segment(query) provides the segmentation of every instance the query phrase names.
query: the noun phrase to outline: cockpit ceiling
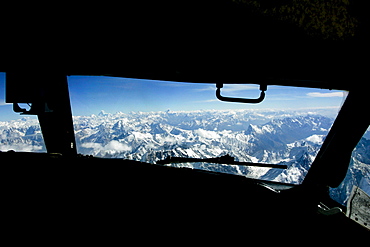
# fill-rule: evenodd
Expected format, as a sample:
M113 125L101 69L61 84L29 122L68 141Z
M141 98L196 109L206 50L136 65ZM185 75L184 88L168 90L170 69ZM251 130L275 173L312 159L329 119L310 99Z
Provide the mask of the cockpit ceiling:
M251 84L260 84L290 86L344 90L363 90L368 84L368 75L366 68L368 61L364 61L360 56L351 56L341 59L337 56L312 54L307 54L297 58L292 58L292 53L287 52L283 55L270 53L270 56L264 55L263 51L255 53L245 49L239 51L238 56L227 55L214 58L217 54L208 55L200 54L193 50L194 54L183 54L176 57L170 57L163 49L161 54L154 54L150 51L133 54L117 51L113 57L109 55L95 55L94 52L83 55L74 52L64 57L56 56L46 59L50 63L44 64L39 61L30 61L31 65L21 66L17 65L0 71L26 71L31 74L37 74L62 73L68 75L84 75L120 77L196 83ZM116 56L127 59L127 61L120 61ZM242 60L241 57L248 57L248 61ZM68 66L58 65L59 61Z
M79 10L76 6L64 6L66 11L57 11L66 15L52 19L53 12L44 18L44 13L27 12L18 17L26 20L22 22L18 20L10 27L10 34L5 33L1 42L2 56L0 63L0 71L21 71L26 69L35 73L48 73L52 71L72 75L98 75L174 81L210 83L265 83L270 84L348 90L361 90L366 85L369 63L368 16L360 1L353 2L348 6L340 6L348 9L348 13L356 19L355 26L346 33L328 32L324 35L316 34L276 14L265 14L270 10L281 8L290 1L252 1L215 0L210 1L177 1L163 6L156 2L149 6L142 4L133 8L125 6L85 6ZM323 19L321 29L332 28L331 19ZM41 22L33 22L35 15ZM56 21L55 25L50 25L51 21ZM299 4L298 0L291 3Z

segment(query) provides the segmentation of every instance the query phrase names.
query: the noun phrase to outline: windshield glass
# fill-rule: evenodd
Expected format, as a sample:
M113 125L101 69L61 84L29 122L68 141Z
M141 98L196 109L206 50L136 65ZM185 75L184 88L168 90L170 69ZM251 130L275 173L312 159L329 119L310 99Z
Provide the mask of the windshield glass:
M185 83L96 76L69 76L68 79L75 133L78 153L98 157L128 159L157 164L169 157L182 158L211 159L228 155L236 162L275 164L287 167L287 169L264 167L254 167L234 164L219 164L198 160L165 164L169 166L182 167L234 174L259 179L295 184L302 182L322 144L346 96L346 92L292 87L268 86L265 100L259 104L246 104L217 101L215 94L216 84ZM1 99L0 131L1 137L0 151L15 151L46 152L37 118L30 116L23 117L13 112L11 104L7 104ZM243 98L259 98L259 85L235 84L229 85L225 84L221 92L223 96ZM1 80L0 89L4 92L4 75Z
M92 155L97 157L130 159L155 164L169 157L198 158L198 159L213 158L229 155L237 162L245 162L286 165L288 169L280 169L221 164L202 162L171 163L165 165L228 173L266 180L297 184L302 182L325 138L335 118L346 95L345 92L291 87L268 86L265 100L259 104L246 104L222 102L215 98L216 85L212 84L184 83L121 78L70 76L69 84L78 152L87 155ZM254 98L259 97L259 85L224 85L222 92L224 96Z

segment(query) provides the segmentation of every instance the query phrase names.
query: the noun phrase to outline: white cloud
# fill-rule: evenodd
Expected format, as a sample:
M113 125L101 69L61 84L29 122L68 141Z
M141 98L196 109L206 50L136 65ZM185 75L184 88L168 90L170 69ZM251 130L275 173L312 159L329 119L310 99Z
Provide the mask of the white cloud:
M102 145L98 143L94 143L88 142L90 143L85 143L81 144L81 147L87 148L98 149L98 150L103 149Z
M306 139L306 140L311 142L317 144L321 145L323 142L325 135L316 135L316 134L311 136L307 138Z
M40 151L42 150L42 146L35 145L24 143L15 143L17 144L8 145L2 144L0 147L0 151L6 151L13 150L19 152L35 152Z
M196 88L192 90L199 92L208 91L216 91L216 86L214 85L207 85L206 87L202 88Z
M216 139L220 138L220 134L219 136L216 132L212 131L208 131L203 129L198 129L193 132L200 136L204 138L211 139Z
M234 92L246 90L259 90L259 85L257 85L251 84L253 85L247 84L224 84L223 88L221 90L224 92ZM217 89L215 84L211 84L203 88L193 89L196 91L216 91L216 89Z
M131 151L131 147L130 147L127 145L119 142L115 140L110 141L104 148L107 151L116 151L118 152Z
M120 152L131 151L132 148L129 146L125 144L119 142L115 140L110 141L110 142L103 146L103 145L98 143L94 143L88 142L90 143L84 143L80 145L85 148L89 148L93 149L95 153L100 153L98 152L107 153L113 153Z
M208 100L203 100L197 101L193 101L193 103L208 103L217 102L221 100L215 99L210 99Z
M337 92L323 93L315 92L311 92L306 94L308 95L307 96L316 98L320 98L337 97L343 97L343 92Z

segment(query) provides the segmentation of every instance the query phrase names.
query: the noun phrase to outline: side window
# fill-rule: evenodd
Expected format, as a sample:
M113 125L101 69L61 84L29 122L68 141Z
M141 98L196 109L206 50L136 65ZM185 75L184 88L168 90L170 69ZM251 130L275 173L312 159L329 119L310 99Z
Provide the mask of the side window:
M341 184L336 188L331 189L330 192L331 197L338 202L346 206L351 195L353 189L359 188L363 191L368 195L370 195L370 128L369 128L357 145L352 154L351 161L345 178Z
M22 116L18 114L13 111L13 105L5 103L5 73L0 73L0 151L12 151L10 150L21 152L46 152L46 150L42 135L40 126L38 120L36 116ZM23 108L30 108L25 104L20 106Z

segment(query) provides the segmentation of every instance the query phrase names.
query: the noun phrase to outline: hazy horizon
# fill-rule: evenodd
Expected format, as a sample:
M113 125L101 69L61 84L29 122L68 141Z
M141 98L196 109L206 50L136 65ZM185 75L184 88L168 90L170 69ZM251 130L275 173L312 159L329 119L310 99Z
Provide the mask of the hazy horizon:
M215 84L190 83L184 83L125 78L121 78L98 76L68 76L68 82L73 116L88 116L93 114L97 114L102 110L111 113L122 112L124 113L135 112L181 111L210 110L232 110L237 109L266 110L270 109L277 110L285 110L322 109L331 110L331 115L336 115L346 96L346 92L335 90L327 90L307 88L272 86L268 86L265 100L259 104L247 104L223 102L219 101L215 95L216 88ZM258 85L244 84L231 84L223 86L222 95L232 97L257 98L260 92ZM5 73L0 73L0 121L5 121L24 117L12 111L12 104L5 104Z

